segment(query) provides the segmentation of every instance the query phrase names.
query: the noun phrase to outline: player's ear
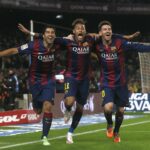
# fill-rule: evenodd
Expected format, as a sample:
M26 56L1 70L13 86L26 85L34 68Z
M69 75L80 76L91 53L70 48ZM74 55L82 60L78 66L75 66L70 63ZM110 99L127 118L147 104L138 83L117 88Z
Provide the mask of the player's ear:
M73 30L73 34L75 34L75 30Z
M101 30L98 32L99 36L102 36Z

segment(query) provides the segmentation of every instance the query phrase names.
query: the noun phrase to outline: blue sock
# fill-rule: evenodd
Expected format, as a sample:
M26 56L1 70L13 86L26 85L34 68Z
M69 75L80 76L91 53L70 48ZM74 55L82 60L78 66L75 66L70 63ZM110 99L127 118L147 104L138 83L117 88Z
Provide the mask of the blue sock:
M115 124L114 133L119 133L119 130L121 125L123 121L124 115L124 113L118 112L116 112Z
M109 125L113 125L112 116L112 112L110 112L104 111L105 118L106 118L108 126Z
M70 134L71 133L75 132L74 131L74 130L71 126L69 129Z
M45 136L47 137L51 126L52 120L52 115L53 117L52 113L44 113L43 116L43 132L42 137Z
M71 126L69 129L69 132L73 133L77 126L78 125L83 113L83 111L80 111L76 110L73 116L73 118Z

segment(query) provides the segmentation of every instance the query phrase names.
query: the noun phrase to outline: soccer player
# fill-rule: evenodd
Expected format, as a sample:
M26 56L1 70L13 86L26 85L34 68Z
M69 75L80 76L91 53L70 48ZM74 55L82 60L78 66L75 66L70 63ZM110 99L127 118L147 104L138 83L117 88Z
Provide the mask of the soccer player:
M66 63L65 82L65 103L66 111L64 115L64 118L65 122L68 122L70 118L71 107L72 107L75 101L76 101L76 108L72 118L72 122L67 134L67 138L66 143L68 144L72 144L73 140L72 136L75 130L78 125L83 113L83 108L87 101L87 98L89 94L89 73L90 66L91 54L95 47L94 48L95 42L95 38L93 37L89 34L87 34L86 29L85 22L83 19L79 18L79 19L74 20L72 24L73 30L73 40L71 41L67 41L65 46L67 51ZM138 35L129 36L131 37L127 36L125 37L131 38Z
M74 38L72 42L67 44L69 48L68 50L66 67L65 80L65 101L66 111L64 117L65 122L68 122L70 118L71 107L72 107L75 101L76 101L76 109L73 115L73 117L71 125L67 134L67 138L66 143L71 144L73 143L72 135L77 126L78 125L83 113L83 108L87 101L87 99L89 92L89 76L90 58L92 50L93 50L94 40L91 36L87 35L86 31L85 22L83 19L75 19L72 24L73 30Z
M102 38L97 41L96 45L96 49L95 51L98 57L101 71L100 80L102 91L101 91L103 99L102 105L104 108L104 114L107 121L107 129L106 133L108 138L112 138L114 135L114 142L117 142L116 143L121 141L119 134L119 130L121 125L123 121L124 113L124 107L128 106L129 103L128 98L127 80L126 75L125 60L124 53L129 50L139 52L150 52L150 46L145 45L140 43L130 42L126 41L125 39L113 36L112 35L112 26L110 22L108 21L101 21L98 27L99 29L99 34L101 34ZM116 104L115 125L113 130L113 128L112 113L114 104Z
M33 107L36 112L40 114L42 111L43 113L43 126L42 137L43 145L48 146L46 145L50 145L49 140L48 142L47 138L51 125L53 116L51 110L54 102L55 86L54 74L55 74L54 70L55 66L55 54L58 49L59 46L55 45L54 42L55 37L56 37L54 28L50 26L46 26L43 31L43 39L36 39L33 41L23 45L17 48L12 48L2 51L0 51L0 57L5 56L11 55L19 53L20 55L27 54L31 54L31 64L29 70L29 80L30 90L32 95L33 101Z
M73 105L76 100L76 109L74 113L71 125L67 134L67 138L66 143L68 144L72 144L73 140L72 135L77 126L78 125L83 113L83 107L86 102L89 92L89 75L90 57L93 47L94 42L94 38L86 34L85 21L82 19L77 19L72 23L73 29L74 39L72 40L65 39L61 38L57 38L55 39L55 43L61 44L64 48L66 51L66 61L65 82L65 102L66 110L64 118L66 123L68 122L71 116L70 112ZM27 34L31 33L25 28L20 24L19 26L20 30ZM36 33L32 33L34 35L38 36L40 35Z
M86 103L89 92L89 77L90 59L91 53L93 50L95 39L86 33L85 21L82 19L77 19L72 22L73 31L73 38L70 40L65 39L61 38L57 38L56 37L55 42L64 46L66 51L66 62L65 83L65 103L66 111L64 115L64 119L66 123L68 122L71 116L71 108L73 105L76 100L76 109L73 115L73 117L71 125L67 134L67 138L66 143L68 144L72 144L73 140L72 136L74 131L78 125L83 113L83 108ZM19 27L21 31L27 34L31 34L30 31L20 24ZM40 36L39 35L38 33L32 33L32 35Z

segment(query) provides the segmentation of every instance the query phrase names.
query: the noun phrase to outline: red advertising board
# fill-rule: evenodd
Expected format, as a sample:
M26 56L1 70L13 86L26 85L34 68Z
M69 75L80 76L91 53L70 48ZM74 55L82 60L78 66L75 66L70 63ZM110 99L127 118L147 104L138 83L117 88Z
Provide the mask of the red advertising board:
M10 125L19 124L35 123L39 122L41 120L41 116L36 114L33 110L13 110L15 111L10 111L0 112L0 126Z

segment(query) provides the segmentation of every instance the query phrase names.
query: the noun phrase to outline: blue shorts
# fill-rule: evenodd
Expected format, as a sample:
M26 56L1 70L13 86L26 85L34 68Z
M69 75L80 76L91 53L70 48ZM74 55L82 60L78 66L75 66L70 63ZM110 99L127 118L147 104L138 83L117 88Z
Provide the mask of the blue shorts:
M77 80L72 77L66 77L65 80L64 88L65 92L65 98L71 96L75 97L76 100L78 104L82 105L82 106L86 104L88 95L89 95L89 80L87 76L85 79L81 80Z
M49 101L53 104L54 104L55 88L55 80L51 80L53 79L49 80L47 84L45 85L41 85L41 83L39 82L35 83L37 84L31 85L30 86L30 91L32 95L33 103L33 108L37 108L42 109L43 105L44 100L45 101Z
M115 106L122 107L128 107L129 103L129 99L128 97L129 95L127 86L122 86L118 87L112 88L107 87L103 87L101 92L103 100L102 105L103 106L108 103L111 102L115 104L117 105Z

